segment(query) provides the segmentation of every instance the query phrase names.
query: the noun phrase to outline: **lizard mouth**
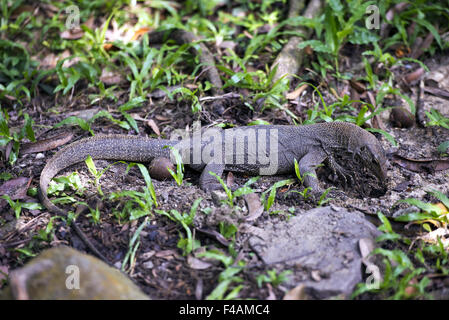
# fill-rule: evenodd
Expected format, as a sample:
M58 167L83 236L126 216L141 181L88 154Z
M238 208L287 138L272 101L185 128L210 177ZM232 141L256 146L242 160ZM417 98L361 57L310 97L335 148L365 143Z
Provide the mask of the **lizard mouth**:
M371 161L371 159L363 159L361 156L350 153L343 152L334 153L333 159L328 159L327 167L323 168L327 179L333 183L344 189L346 193L352 194L357 197L379 197L383 195L387 192L387 177L386 170L376 161Z

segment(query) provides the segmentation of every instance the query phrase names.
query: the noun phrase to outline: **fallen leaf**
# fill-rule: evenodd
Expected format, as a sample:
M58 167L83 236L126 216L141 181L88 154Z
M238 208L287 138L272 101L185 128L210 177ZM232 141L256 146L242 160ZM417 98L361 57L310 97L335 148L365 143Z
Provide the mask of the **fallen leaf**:
M350 79L350 83L351 87L355 89L360 94L364 93L366 90L366 86L362 83L353 79Z
M170 249L168 250L162 250L156 253L155 256L159 258L163 258L169 260L174 259L172 258L177 257L179 256L175 250L170 250Z
M116 51L120 50L120 48L116 46L112 43L105 43L104 42L103 47L105 50L106 51Z
M243 34L250 39L253 39L253 37L246 29L245 31L244 29Z
M272 285L269 283L267 283L267 286L269 294L266 298L265 300L276 300L276 296L273 289Z
M10 14L10 19L17 19L19 15L25 12L30 12L30 13L34 11L36 9L32 6L27 4L22 4L24 5L21 5L13 11L11 15Z
M255 193L251 193L246 195L245 194L244 198L246 202L248 210L248 216L244 219L247 221L253 221L255 220L263 214L264 208L261 203L259 195Z
M305 55L312 56L314 52L313 48L309 45L304 48L304 52L307 54Z
M415 48L411 55L411 58L416 59L417 59L422 55L424 51L428 49L432 43L434 38L433 34L430 32L429 32L425 39L419 47Z
M226 186L231 187L234 183L234 176L232 172L230 171L229 171L226 178Z
M411 182L409 181L404 181L400 183L395 186L392 190L396 192L402 192L407 189Z
M64 68L68 68L76 64L80 61L81 61L81 58L79 57L74 57L69 59L68 59L63 62L63 66Z
M22 143L20 150L20 155L31 153L44 152L58 147L67 143L73 139L73 132L64 132L48 139L45 139L30 143Z
M166 121L170 120L170 118L160 115L156 115L155 118L160 121Z
M137 40L138 39L150 31L150 28L146 27L143 27L134 32L133 36L131 37L131 41Z
M439 227L439 228L430 232L429 232L422 236L419 236L418 238L428 243L437 244L439 239L445 248L449 248L449 231L448 229Z
M353 108L358 109L360 109L361 104L360 101L360 97L361 99L359 92L355 89L351 87L350 92L350 96L352 101L353 100L352 104Z
M9 159L11 151L12 151L13 144L13 140L11 140L6 146L5 150L5 154L4 158L6 159Z
M418 291L416 287L414 285L418 284L418 280L415 278L414 278L410 280L407 287L405 288L404 293L406 297L411 297L417 293L418 293Z
M52 4L49 4L41 2L40 1L39 5L41 8L45 10L47 14L49 14L50 17L54 17L52 16L60 11L60 9L59 8Z
M234 50L237 44L233 41L222 41L219 45L220 48L225 49L230 49Z
M402 167L415 172L420 172L433 173L436 171L440 171L444 170L449 169L449 159L411 159L401 156L395 153L392 157L392 161Z
M76 111L68 113L67 112L67 116L74 116L82 119L87 121L93 118L100 110L100 108L96 107L98 108L83 109L85 110Z
M123 76L118 72L106 69L103 69L100 77L100 81L107 85L116 85L121 83L125 80Z
M150 119L146 121L146 124L158 135L156 136L160 136L160 131L157 125L153 119Z
M307 300L308 297L307 296L305 290L305 285L303 284L301 284L287 292L283 298L283 300Z
M420 79L422 75L424 75L425 72L424 68L421 67L416 70L405 75L403 79L404 79L405 82L409 84L416 81Z
M302 93L303 91L307 89L308 85L306 84L304 84L293 91L289 93L286 94L286 98L289 100L294 100L298 98Z
M198 270L202 270L210 268L212 265L211 263L203 261L190 255L187 258L187 263L191 269Z
M202 300L203 294L203 281L201 277L198 277L198 278L195 289L195 298L198 300Z
M426 86L424 86L424 91L438 97L446 99L449 99L449 91L447 91L443 89Z
M441 213L443 214L447 214L448 213L448 209L443 203L439 202L439 203L434 204L441 209Z
M27 191L32 179L33 178L21 177L17 177L19 178L12 179L7 181L0 186L0 195L7 195L13 200L23 199L27 197Z
M312 271L311 272L311 277L314 281L318 282L322 280L320 273L320 271L318 270L314 270Z
M218 231L204 228L196 228L197 231L201 232L210 236L214 238L223 245L227 247L229 246L230 242L221 234Z
M146 261L150 259L151 257L155 255L156 252L153 250L149 250L151 251L144 252L144 253L140 255L140 258L143 260L141 261Z
M384 131L386 131L385 125L384 124L381 118L377 115L375 115L372 119L371 123L373 128L380 129Z
M395 49L395 53L396 57L401 58L410 55L411 51L411 49L403 44L401 44Z
M82 38L84 34L84 31L80 28L73 28L63 31L60 35L60 37L63 39L74 40Z
M374 250L375 246L373 240L369 238L361 238L359 241L359 248L362 258L362 259L368 257L370 253Z

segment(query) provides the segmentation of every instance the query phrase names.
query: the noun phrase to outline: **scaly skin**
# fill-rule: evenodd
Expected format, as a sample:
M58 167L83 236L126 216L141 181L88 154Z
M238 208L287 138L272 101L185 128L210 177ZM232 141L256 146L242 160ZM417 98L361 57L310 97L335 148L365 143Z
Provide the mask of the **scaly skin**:
M239 151L232 149L231 161L225 161L225 143L222 143L223 155L217 163L212 163L201 160L198 164L190 164L191 167L202 172L200 179L200 187L207 192L221 187L209 171L213 172L220 176L225 170L250 174L276 174L294 172L294 158L298 161L301 174L308 172L313 174L306 177L304 183L318 193L322 191L315 174L315 167L326 159L336 173L342 173L341 168L335 160L333 156L343 152L359 157L363 165L383 183L386 178L386 163L385 152L376 138L370 133L353 124L340 122L334 122L300 126L256 126L228 129L220 131L219 135L225 142L228 134L235 134L234 139L246 136L247 141ZM66 212L51 203L47 196L48 184L55 175L63 169L86 159L89 154L94 159L121 160L139 162L148 162L157 157L170 157L170 149L163 146L176 146L178 141L150 139L146 138L126 135L99 135L78 141L67 146L58 152L48 161L41 174L40 181L39 195L42 203L51 212L66 216ZM271 162L265 165L261 163L248 160L250 156L254 156L254 151L250 147L258 144L264 136L267 142L265 153L267 155L276 150L276 166L274 171L260 172L260 168L268 167ZM203 155L211 143L193 139L185 140L180 152L187 150L194 154L199 152ZM74 221L73 228L90 249L99 257L107 261L90 242ZM269 135L275 131L277 135L277 150L269 139ZM187 166L192 159L182 158ZM235 161L239 156L243 156L244 162ZM198 141L199 149L193 147ZM230 140L234 143L238 140ZM255 132L255 136L250 135Z

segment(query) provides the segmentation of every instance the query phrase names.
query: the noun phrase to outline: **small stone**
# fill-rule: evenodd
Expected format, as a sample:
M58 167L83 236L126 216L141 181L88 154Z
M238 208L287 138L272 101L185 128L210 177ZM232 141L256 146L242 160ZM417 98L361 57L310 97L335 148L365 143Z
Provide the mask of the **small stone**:
M380 233L374 225L367 220L361 212L336 207L332 208L328 206L312 209L288 220L274 223L267 223L260 234L249 239L250 246L266 264L283 263L282 267L291 269L291 265L301 265L302 268L295 269L294 274L283 284L290 289L299 285L304 284L307 290L314 298L323 299L339 294L343 294L347 297L352 293L356 284L362 281L362 257L358 249L359 239L375 239ZM305 274L306 270L313 270L311 274ZM313 280L297 280L311 278Z
M213 190L215 191L211 191L211 196L213 201L216 206L221 206L222 202L226 200L227 199L227 195L224 191L220 190Z
M160 157L158 158L154 158L151 162L149 166L149 173L151 177L156 179L159 180L164 180L172 177L168 169L166 168L168 168L174 172L175 168L173 164L170 160L170 159L164 157Z

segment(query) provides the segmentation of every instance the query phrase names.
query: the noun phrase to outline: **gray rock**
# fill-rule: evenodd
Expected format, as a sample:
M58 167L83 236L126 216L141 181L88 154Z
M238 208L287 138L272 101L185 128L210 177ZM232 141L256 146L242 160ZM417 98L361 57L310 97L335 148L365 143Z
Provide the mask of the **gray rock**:
M23 267L10 272L9 277L10 288L0 293L0 299L37 300L123 300L134 299L145 300L149 299L127 276L116 269L111 267L94 257L64 246L60 246L43 251L40 255L29 262Z
M325 298L342 294L348 296L353 290L356 284L362 280L362 259L358 246L358 241L362 238L376 238L380 233L376 227L365 219L363 213L356 211L350 212L343 208L322 207L310 210L285 222L266 222L263 233L251 237L249 241L251 246L263 260L267 264L273 264L282 263L284 269L294 270L286 284L289 287L295 287L300 284L304 284L309 294L317 298Z
M217 207L220 207L222 205L222 201L224 201L227 199L227 195L224 191L220 190L214 190L212 191L211 192L211 196L214 203Z

